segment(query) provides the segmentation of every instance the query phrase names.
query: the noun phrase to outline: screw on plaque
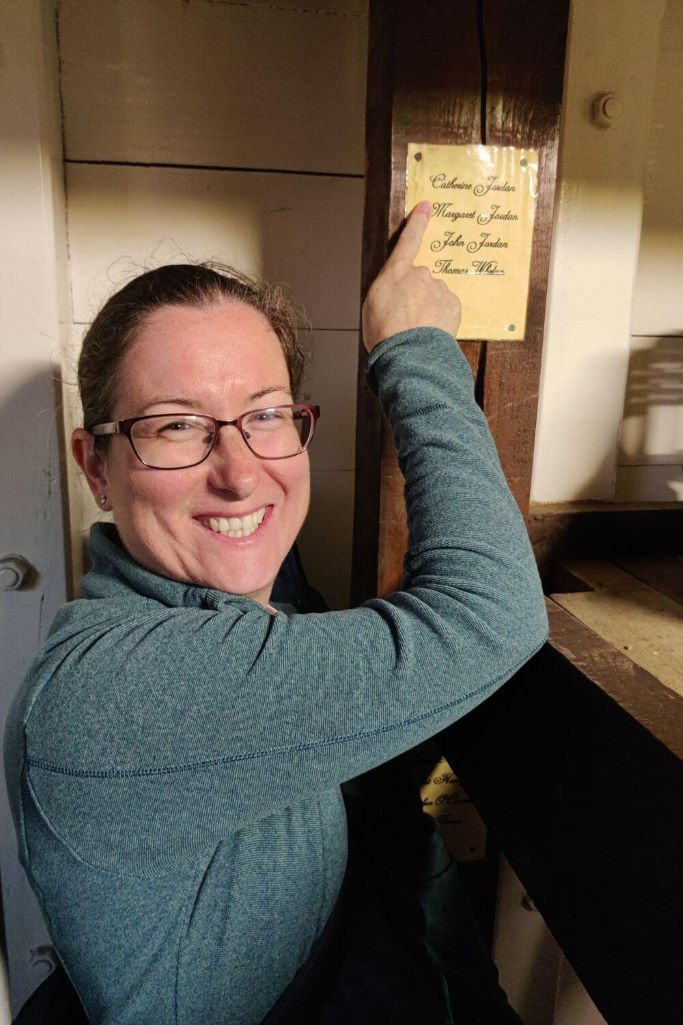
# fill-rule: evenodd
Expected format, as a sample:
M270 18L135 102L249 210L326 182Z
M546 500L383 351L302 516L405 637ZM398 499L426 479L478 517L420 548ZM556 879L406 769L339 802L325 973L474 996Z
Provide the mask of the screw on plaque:
M514 324L510 324L507 329L509 333L510 332L514 332L516 329L516 325Z
M420 152L418 152L414 154L414 159L417 161L421 161L422 157L422 153Z
M525 168L528 166L528 162L526 158L522 157L520 160L520 167Z

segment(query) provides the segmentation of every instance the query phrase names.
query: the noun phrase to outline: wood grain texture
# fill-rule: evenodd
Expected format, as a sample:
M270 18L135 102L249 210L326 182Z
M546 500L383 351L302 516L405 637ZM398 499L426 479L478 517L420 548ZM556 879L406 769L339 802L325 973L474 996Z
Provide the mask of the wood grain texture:
M592 683L618 704L620 708L677 758L683 760L683 700L680 695L662 685L661 681L617 648L552 600L546 601L550 622L552 646L570 661Z
M363 16L367 14L367 0L206 0L204 2L229 4L243 6L247 3L251 6L260 6L293 9L318 13L325 12L340 16Z
M380 269L404 217L407 141L478 143L479 137L480 71L475 0L459 4L456 18L449 0L430 0L429 4L415 0L371 0L369 12L368 84L366 124L367 173L363 249L363 292ZM374 398L360 380L352 597L355 602L376 594L386 594L399 586L406 534L402 476L397 466L392 436ZM467 343L466 354L476 374L480 349L479 343Z
M59 5L60 42L66 159L239 168L263 168L363 174L363 115L366 24L364 14L354 3L344 17L310 5L292 6L144 0L63 0Z
M361 278L361 301L386 258L387 248L391 186L391 122L394 34L393 5L387 0L373 0L369 9L368 36L368 63L366 109L366 174L363 222ZM380 476L378 471L381 455L382 419L376 398L367 386L365 378L365 349L361 341L359 346L356 439L356 484L354 508L351 602L355 605L376 594L377 556L377 542L379 531Z
M529 0L490 0L484 5L485 38L488 62L486 115L488 143L532 147L540 150L539 197L535 228L526 342L466 343L462 346L475 376L476 392L489 419L508 480L521 508L526 511L529 497L551 230L568 1L539 6ZM476 0L454 5L445 0L387 2L376 0L370 4L369 82L367 111L368 187L364 233L364 285L368 286L404 216L407 142L466 144L481 142L482 65ZM358 461L353 594L358 599L399 587L406 534L402 481L386 426L366 398L359 402ZM367 493L373 497L370 509L360 507Z
M627 505L616 506L609 503L562 503L555 505L532 505L528 521L529 532L542 578L546 583L550 581L554 569L563 558L576 555L617 559L626 553L630 555L676 555L681 553L683 542L683 507L678 503L661 506L653 503L647 508L634 508Z
M646 583L679 604L683 605L683 555L676 556L664 555L647 557L635 555L624 555L614 559L615 564L619 566L634 577ZM683 548L683 538L680 546Z
M683 848L680 806L683 795L683 701L554 603L548 602L552 641L496 694L440 736L439 744L595 1003L610 1025L670 1025L680 1017L679 967L683 949L680 924L683 917L683 891L679 882Z
M395 237L405 218L405 202L407 147L409 141L461 144L479 141L480 87L480 64L474 0L459 4L456 17L450 0L430 0L428 6L418 0L404 0L396 5L391 166L392 170L388 225L390 237ZM407 527L404 503L404 481L396 460L395 447L387 422L383 420L380 489L380 525L376 589L380 596L400 588L403 558L407 544ZM481 344L470 342L467 347L471 365L478 367Z
M568 571L588 586L578 591L552 594L553 600L596 633L683 698L683 607L654 588L607 561L592 559L572 559L566 565Z
M523 512L527 513L530 491L552 228L566 36L569 4L560 2L538 4L527 0L504 0L485 4L484 30L488 72L487 109L487 144L534 148L539 151L538 193L532 250L525 342L492 341L487 343L483 393L483 404L509 485Z

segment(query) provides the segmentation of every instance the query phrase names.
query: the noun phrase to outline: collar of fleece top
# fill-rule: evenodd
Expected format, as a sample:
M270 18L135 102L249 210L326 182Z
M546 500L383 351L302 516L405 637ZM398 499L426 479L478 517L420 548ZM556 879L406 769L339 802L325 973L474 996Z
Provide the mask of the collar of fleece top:
M92 567L82 581L82 595L93 600L129 596L131 587L137 594L172 607L188 607L216 609L228 603L237 605L247 610L261 607L247 596L231 594L217 589L190 584L165 577L145 568L132 559L123 547L114 523L98 523L92 527L88 545L92 561Z

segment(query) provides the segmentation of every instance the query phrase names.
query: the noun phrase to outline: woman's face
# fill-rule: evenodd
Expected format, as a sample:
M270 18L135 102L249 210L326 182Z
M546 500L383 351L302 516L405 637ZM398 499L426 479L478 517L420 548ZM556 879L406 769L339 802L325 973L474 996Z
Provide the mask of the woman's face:
M75 432L73 452L86 473L96 499L105 493L125 549L142 565L164 576L251 597L266 606L278 570L301 528L308 509L310 488L308 453L281 460L262 460L253 455L234 426L220 429L215 447L203 464L169 471L148 468L137 459L127 438L115 435L100 458L87 432ZM113 420L164 412L197 412L230 421L249 409L291 402L288 368L278 339L264 316L245 304L224 302L206 309L169 305L150 315L122 361ZM209 519L241 518L264 511L265 515L254 533L236 539L212 530Z

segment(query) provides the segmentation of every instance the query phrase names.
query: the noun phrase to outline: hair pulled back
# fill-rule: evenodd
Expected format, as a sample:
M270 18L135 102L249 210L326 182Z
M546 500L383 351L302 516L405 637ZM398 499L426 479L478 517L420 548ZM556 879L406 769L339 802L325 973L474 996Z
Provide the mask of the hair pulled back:
M185 305L206 308L226 300L246 304L264 315L278 338L286 360L293 396L298 396L304 369L304 355L298 341L299 310L280 287L252 279L230 267L211 262L196 264L175 264L162 266L139 275L114 294L103 306L86 333L78 366L78 379L86 430L112 419L116 401L120 365L126 353L136 339L147 317L166 305Z

